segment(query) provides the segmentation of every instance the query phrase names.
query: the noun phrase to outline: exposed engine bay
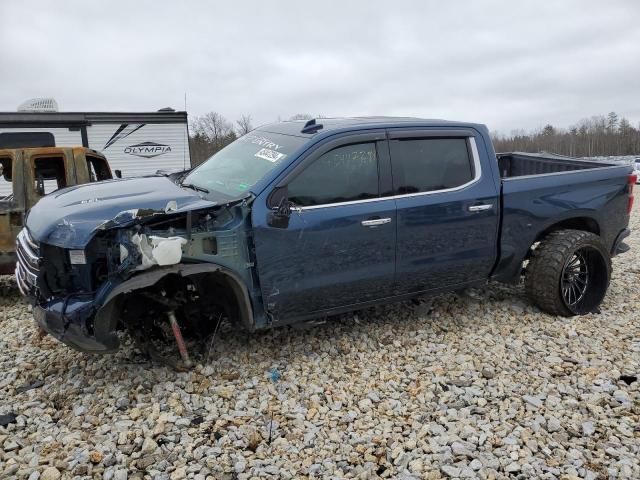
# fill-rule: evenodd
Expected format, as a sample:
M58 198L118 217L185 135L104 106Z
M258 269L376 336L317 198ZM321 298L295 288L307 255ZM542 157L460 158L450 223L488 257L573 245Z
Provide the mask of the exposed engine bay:
M42 328L69 345L80 350L105 352L117 349L123 332L129 333L140 349L151 357L177 368L191 365L190 352L196 347L202 350L224 319L249 329L253 328L251 301L245 285L253 285L255 275L251 271L253 251L250 235L245 227L250 212L251 196L237 200L196 210L179 211L175 201L169 201L164 209L140 209L123 211L96 227L90 240L83 249L68 248L34 241L26 231L22 236L25 250L34 251L37 242L37 272L30 263L20 267L35 275L34 283L25 282L34 307L34 316ZM73 233L78 228L73 221L64 221L61 225L65 233L52 232L57 244L74 244ZM166 345L172 341L181 356L167 355Z

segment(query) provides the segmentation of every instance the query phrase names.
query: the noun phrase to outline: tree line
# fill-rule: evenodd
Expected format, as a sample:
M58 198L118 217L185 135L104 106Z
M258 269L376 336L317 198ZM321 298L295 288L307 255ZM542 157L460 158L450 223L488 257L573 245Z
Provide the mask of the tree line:
M567 129L556 127L550 124L534 131L514 130L508 135L492 132L492 137L496 151L546 152L578 157L631 155L640 155L640 123L636 129L625 117L620 117L613 111L606 115L598 115L583 119ZM243 115L233 123L217 112L210 112L191 121L189 139L192 162L194 166L199 164L230 143L253 129L251 115ZM305 120L313 118L308 114L296 114L288 120Z
M532 132L514 131L509 135L502 135L496 132L492 132L492 138L497 152L519 151L528 152L547 152L576 157L640 155L640 123L636 129L625 117L619 117L615 112L611 112L607 115L598 115L583 119L567 129L557 128L550 124Z
M191 121L190 126L189 142L192 164L194 166L198 165L215 153L241 136L253 130L252 119L250 115L243 115L234 123L228 120L223 116L216 112L210 112L202 116L198 117ZM289 120L307 120L313 117L308 114L297 114L289 118Z

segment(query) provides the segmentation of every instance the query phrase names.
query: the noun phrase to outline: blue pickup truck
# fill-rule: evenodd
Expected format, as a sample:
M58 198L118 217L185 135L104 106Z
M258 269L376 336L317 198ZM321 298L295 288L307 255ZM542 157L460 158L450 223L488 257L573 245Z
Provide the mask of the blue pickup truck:
M23 294L31 300L35 318L40 327L73 348L90 352L111 352L119 347L121 331L128 331L144 341L169 324L179 344L187 337L206 338L223 317L250 331L297 322L419 295L460 290L494 281L513 283L524 281L528 295L539 308L553 315L570 316L596 311L608 290L612 256L625 251L635 179L631 167L523 153L495 154L487 128L479 124L408 118L377 117L286 122L263 126L236 140L200 166L182 175L119 179L62 189L43 198L30 212L18 240L17 282Z

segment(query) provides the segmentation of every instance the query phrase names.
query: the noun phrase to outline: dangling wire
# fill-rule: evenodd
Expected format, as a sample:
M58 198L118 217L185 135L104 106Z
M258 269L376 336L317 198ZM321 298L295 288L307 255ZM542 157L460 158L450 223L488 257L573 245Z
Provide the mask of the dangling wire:
M207 349L205 360L205 364L208 364L209 360L209 354L212 349L213 349L216 336L223 319L221 314L220 314L217 321L216 326L210 340L209 345Z

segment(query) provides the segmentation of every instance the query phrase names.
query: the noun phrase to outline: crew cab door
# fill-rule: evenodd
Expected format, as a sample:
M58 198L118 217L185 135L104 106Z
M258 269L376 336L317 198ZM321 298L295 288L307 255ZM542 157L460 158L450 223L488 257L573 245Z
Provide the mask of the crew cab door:
M487 279L496 259L497 251L497 233L499 213L498 194L483 147L481 159L477 146L482 140L472 129L446 130L389 130L389 145L392 164L393 187L397 205L397 247L396 282L399 295L449 288Z
M273 212L268 199L256 199L253 211L254 239L261 292L265 307L277 322L287 322L392 295L395 263L396 219L395 200L383 196L390 193L389 161L384 130L372 133L351 135L323 143L303 158L278 182L276 192L286 188L288 199L293 206L286 225L276 225L269 219Z

